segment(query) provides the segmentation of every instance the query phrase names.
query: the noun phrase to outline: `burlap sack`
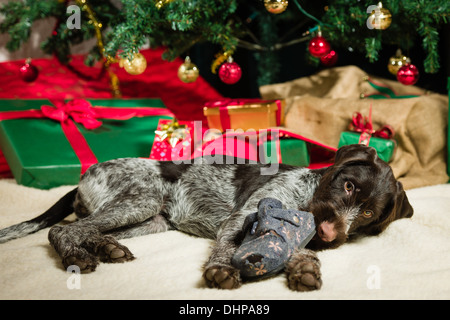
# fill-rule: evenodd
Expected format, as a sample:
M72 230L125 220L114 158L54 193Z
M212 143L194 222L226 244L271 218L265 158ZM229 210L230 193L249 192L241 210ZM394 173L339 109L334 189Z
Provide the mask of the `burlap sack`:
M389 87L399 95L420 95L420 97L400 99L361 99L361 94L368 95L378 92L367 82L367 73L354 66L347 66L324 70L314 75L279 84L268 85L260 88L262 98L267 99L286 98L286 109L285 126L288 130L333 147L337 147L341 132L348 130L348 126L355 110L368 117L370 105L372 105L372 119L375 130L386 124L393 127L395 131L395 136L398 146L390 164L396 177L401 181L406 189L448 182L449 178L446 173L446 136L448 121L448 97L443 95L428 93L418 87L402 85L398 82L370 76L370 79Z

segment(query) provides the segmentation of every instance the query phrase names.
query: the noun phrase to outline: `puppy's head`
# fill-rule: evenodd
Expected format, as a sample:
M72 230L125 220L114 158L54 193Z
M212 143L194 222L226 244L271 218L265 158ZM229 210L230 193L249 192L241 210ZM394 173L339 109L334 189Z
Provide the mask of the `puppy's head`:
M311 203L310 210L314 215L317 228L317 233L315 237L310 243L310 247L317 249L335 248L344 243L350 235L376 235L383 231L393 220L413 216L413 209L408 200L401 183L396 180L389 165L378 157L375 149L361 145L351 145L342 147L337 151L334 165L328 168L323 175Z

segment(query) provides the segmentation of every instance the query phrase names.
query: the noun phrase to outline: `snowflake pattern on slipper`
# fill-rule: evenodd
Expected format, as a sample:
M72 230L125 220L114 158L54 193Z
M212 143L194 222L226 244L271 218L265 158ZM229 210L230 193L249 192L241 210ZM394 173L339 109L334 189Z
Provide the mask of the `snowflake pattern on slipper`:
M258 212L253 213L248 215L245 220L242 229L245 235L241 245L237 250L232 259L232 265L239 269L242 277L247 280L255 280L269 277L275 275L284 269L285 264L289 259L296 248L305 247L315 234L314 216L308 212L282 208L282 204L279 200L271 198L263 198L258 205Z

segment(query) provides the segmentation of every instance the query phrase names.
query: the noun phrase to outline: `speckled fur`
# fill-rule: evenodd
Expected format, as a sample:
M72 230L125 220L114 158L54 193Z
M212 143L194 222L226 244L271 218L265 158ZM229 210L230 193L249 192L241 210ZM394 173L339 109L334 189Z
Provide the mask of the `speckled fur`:
M80 181L74 204L75 211L85 223L97 224L100 232L115 232L116 228L121 228L121 237L127 237L127 231L132 232L146 224L166 225L166 229L172 228L201 237L215 239L223 226L234 212L240 212L243 216L254 211L260 199L269 194L279 199L288 207L306 210L321 176L305 168L281 167L278 175L265 179L263 184L251 194L245 192L238 194L241 184L251 185L252 181L237 181L238 168L253 166L256 173L260 165L213 165L205 164L189 165L181 170L183 174L177 179L164 178L163 172L169 164L162 168L159 163L150 160L134 159L120 159L98 164L90 168ZM172 171L178 169L172 164ZM254 177L254 183L259 177ZM242 202L242 196L247 198ZM142 233L148 233L147 229Z
M255 211L259 200L269 195L282 201L286 207L307 210L321 175L317 172L302 168L287 166L280 166L278 174L273 176L258 176L261 164L240 165L222 164L213 164L177 165L170 163L161 163L145 159L131 159L114 160L94 165L85 174L79 183L74 203L74 210L81 219L69 225L52 227L49 232L49 239L51 244L62 258L65 267L76 263L85 272L93 271L102 259L96 258L101 254L105 255L102 248L109 244L123 251L119 256L120 262L134 259L133 255L113 239L125 238L174 229L198 236L218 240L205 266L205 280L209 286L231 288L240 286L241 282L239 275L230 265L231 257L236 249L243 221L248 214ZM211 279L211 269L218 279ZM102 235L110 236L106 241ZM113 258L107 262L115 262Z
M258 203L262 198L271 197L280 200L286 208L313 212L316 226L324 222L333 223L338 235L334 241L324 241L318 237L310 242L307 249L297 249L286 266L289 287L294 290L315 290L321 287L320 263L314 250L337 247L345 242L350 234L374 235L380 233L392 220L412 216L413 210L400 183L396 181L389 166L378 158L374 149L356 145L338 149L335 164L327 169L311 170L304 168L280 165L275 175L261 175L262 164L214 164L203 158L203 163L179 164L134 158L112 160L94 165L83 175L77 188L68 193L43 214L31 220L0 230L0 243L29 234L50 226L49 241L61 258L65 268L75 264L84 272L94 271L100 262L123 262L133 260L135 256L125 247L116 240L174 229L197 236L217 240L205 265L203 277L207 286L227 289L238 288L242 282L238 270L231 266L231 258L242 240L241 230L245 216L257 210ZM55 224L74 211L80 219L70 224L62 225ZM371 209L374 215L369 219L363 216L364 209ZM344 185L350 181L354 187L351 192L345 190Z

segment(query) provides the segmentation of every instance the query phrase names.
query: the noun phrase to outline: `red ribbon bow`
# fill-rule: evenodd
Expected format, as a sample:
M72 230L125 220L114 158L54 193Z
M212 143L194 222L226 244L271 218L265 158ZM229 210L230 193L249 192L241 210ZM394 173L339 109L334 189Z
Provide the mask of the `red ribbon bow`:
M65 103L62 101L52 101L55 107L44 105L41 108L42 113L47 117L54 120L61 122L65 121L70 118L74 121L83 125L85 128L90 130L95 129L101 126L102 122L96 119L96 114L91 105L88 101L80 99L75 99Z
M374 130L373 128L371 116L372 110L372 106L370 106L369 117L363 117L360 112L355 112L352 118L352 121L348 128L352 131L359 132L361 133L360 139L358 143L368 145L371 137L379 137L385 139L392 139L395 134L394 130L391 126L387 125L382 126L379 130Z

